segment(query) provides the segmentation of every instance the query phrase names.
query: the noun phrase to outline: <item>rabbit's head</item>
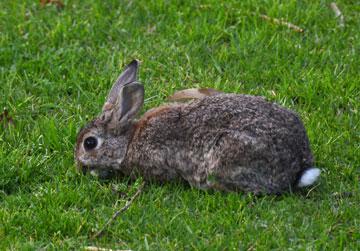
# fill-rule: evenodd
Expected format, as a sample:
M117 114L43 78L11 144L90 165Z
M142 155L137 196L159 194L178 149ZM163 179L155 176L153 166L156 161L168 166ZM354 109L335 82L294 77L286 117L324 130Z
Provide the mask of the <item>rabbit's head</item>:
M144 95L144 88L137 80L138 61L134 60L124 70L117 80L109 93L101 113L99 117L95 119L82 128L78 134L75 152L75 157L79 170L85 173L88 171L102 178L108 178L119 172L121 173L121 169L134 128L134 121L135 117L143 105Z

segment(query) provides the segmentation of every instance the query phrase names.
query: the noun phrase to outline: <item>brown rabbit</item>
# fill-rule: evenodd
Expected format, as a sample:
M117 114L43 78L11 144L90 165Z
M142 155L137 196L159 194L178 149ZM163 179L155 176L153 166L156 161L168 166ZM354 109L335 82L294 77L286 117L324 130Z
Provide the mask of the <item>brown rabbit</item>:
M321 171L313 166L313 159L305 129L297 114L283 107L266 101L262 97L234 94L223 94L215 91L203 92L197 98L192 88L189 95L196 98L187 103L171 103L149 110L139 119L134 119L143 105L144 95L144 88L137 80L138 61L134 60L129 64L113 86L103 107L102 113L78 133L75 157L79 168L85 172L89 170L101 177L106 178L120 173L134 178L140 175L147 179L160 181L185 180L192 186L203 189L217 189L227 191L241 191L259 194L279 194L292 188L313 185Z

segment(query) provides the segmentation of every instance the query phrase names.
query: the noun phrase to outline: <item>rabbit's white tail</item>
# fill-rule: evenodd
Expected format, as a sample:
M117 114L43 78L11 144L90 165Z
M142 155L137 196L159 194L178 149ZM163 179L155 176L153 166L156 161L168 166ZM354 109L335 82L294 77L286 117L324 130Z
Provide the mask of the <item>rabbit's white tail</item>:
M304 187L312 185L318 178L321 172L322 171L318 168L312 167L304 171L300 177L298 184L298 187Z

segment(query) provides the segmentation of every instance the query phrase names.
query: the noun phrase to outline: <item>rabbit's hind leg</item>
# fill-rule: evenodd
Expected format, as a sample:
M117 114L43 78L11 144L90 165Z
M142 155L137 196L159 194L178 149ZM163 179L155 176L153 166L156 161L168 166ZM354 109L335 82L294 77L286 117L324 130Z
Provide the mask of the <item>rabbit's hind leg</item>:
M278 183L273 180L268 176L258 172L258 171L253 169L242 167L236 167L234 171L225 176L221 176L221 175L217 177L215 182L216 186L223 187L223 190L248 192L252 193L256 195L265 194L278 194L282 193L284 189Z

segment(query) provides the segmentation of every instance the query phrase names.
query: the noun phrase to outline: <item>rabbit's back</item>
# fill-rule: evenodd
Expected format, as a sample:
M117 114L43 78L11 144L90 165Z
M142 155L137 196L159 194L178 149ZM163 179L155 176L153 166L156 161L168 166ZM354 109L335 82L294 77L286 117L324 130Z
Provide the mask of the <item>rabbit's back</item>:
M287 189L296 182L297 176L304 170L312 165L312 157L306 132L298 116L294 113L278 105L267 102L263 98L245 95L227 94L222 94L193 101L188 104L166 106L155 110L147 114L139 121L131 148L129 158L146 174L151 177L157 176L160 180L167 180L181 177L188 181L191 185L202 188L219 188L225 190L239 190L257 192L276 193Z

